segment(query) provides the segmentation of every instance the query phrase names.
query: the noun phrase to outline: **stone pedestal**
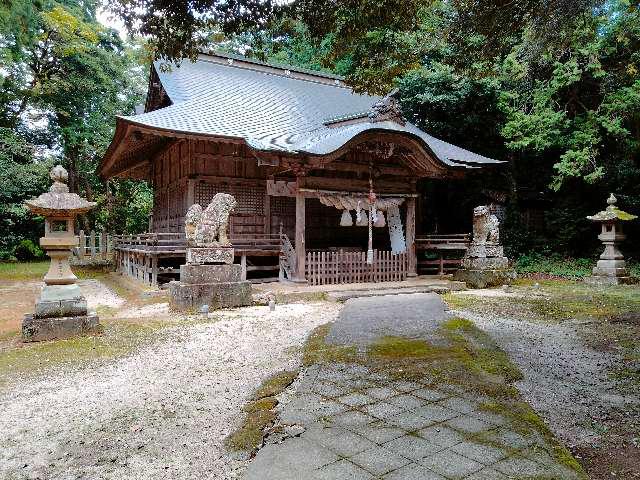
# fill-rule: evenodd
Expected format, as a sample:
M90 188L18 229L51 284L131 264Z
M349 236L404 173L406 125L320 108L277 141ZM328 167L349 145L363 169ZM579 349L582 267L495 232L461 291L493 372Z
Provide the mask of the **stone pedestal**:
M488 243L472 243L469 247L463 259L461 267L454 275L455 280L462 281L472 288L485 288L498 286L510 283L516 278L515 270L509 267L509 263L508 258L504 256L503 248L501 245Z
M67 338L79 335L101 333L101 328L97 315L88 312L86 300L77 284L69 284L65 285L45 285L36 303L34 313L25 315L22 327L22 333L23 341L28 342L42 341Z
M48 340L69 338L74 336L98 333L102 331L98 316L94 314L78 315L70 317L59 317L37 318L30 314L26 314L24 318L22 326L22 336L24 342L35 342Z
M251 305L252 303L250 282L242 280L242 267L233 263L234 253L233 248L226 247L220 248L209 247L203 248L187 248L187 260L191 262L203 262L198 264L190 263L180 266L180 281L170 283L169 288L171 295L170 305L173 310L194 311L207 304L210 310Z

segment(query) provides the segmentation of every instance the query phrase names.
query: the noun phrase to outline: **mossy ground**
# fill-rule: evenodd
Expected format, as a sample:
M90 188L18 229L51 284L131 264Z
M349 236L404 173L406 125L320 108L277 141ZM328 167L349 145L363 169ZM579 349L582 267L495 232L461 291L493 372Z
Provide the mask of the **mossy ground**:
M324 342L331 325L318 327L309 338L303 352L306 365L317 363L356 363L366 366L369 370L383 373L402 380L419 380L423 383L427 378L434 387L459 386L486 399L483 407L488 411L502 414L512 420L519 433L526 435L536 435L544 438L549 454L560 464L578 473L580 477L585 476L582 468L567 449L557 441L544 422L521 397L513 382L522 379L522 373L488 335L479 329L469 320L462 318L453 318L441 324L433 340L388 336L380 338L366 349L357 350L353 347L331 345ZM484 443L483 439L468 437L474 441ZM487 439L485 443L493 443L495 439ZM499 445L508 450L510 445Z
M278 404L277 395L281 394L298 376L298 371L284 371L267 378L255 391L248 402L243 408L244 416L242 425L225 439L225 446L232 451L240 451L252 454L261 446L267 429L274 423L276 416L275 408Z
M481 296L452 293L444 295L445 301L454 309L507 315L544 322L560 322L568 320L604 319L640 311L640 286L636 285L624 286L596 287L578 281L562 280L548 280L536 281L520 278L512 288L517 297Z
M91 362L120 358L128 355L137 349L153 342L167 327L195 324L205 320L198 318L188 320L164 318L164 319L127 320L123 319L102 320L102 334L90 335L46 342L28 343L23 344L16 341L7 342L0 346L0 388L17 381L24 376L35 376L47 373L54 369L82 367Z
M613 382L615 394L636 395L640 387L640 285L597 287L580 282L565 280L541 280L519 279L513 287L513 292L519 297L483 297L461 294L447 294L445 299L453 309L460 311L471 311L477 314L498 316L543 324L557 324L568 323L585 345L611 356L614 362L608 373ZM577 449L586 468L598 478L613 478L611 471L620 479L637 471L640 462L631 460L638 452L640 425L640 409L630 404L619 410L613 406L606 414L597 414L592 427L600 436L600 442L597 448L586 446Z

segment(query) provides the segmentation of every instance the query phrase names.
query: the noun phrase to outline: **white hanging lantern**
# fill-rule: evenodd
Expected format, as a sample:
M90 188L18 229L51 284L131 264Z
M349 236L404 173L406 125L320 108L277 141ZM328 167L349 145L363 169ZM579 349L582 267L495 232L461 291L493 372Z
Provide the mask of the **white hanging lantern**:
M351 214L350 211L345 209L342 214L340 222L340 226L347 227L353 226L353 219Z
M373 222L373 226L379 228L384 227L386 226L386 222L384 214L382 211L378 210Z
M366 211L362 210L361 210L359 219L356 222L356 226L368 226L368 216Z

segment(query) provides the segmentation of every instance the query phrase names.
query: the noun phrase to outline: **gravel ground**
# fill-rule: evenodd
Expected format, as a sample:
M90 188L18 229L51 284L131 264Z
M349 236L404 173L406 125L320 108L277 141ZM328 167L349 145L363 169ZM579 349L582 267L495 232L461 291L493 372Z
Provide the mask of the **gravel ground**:
M492 336L524 373L524 380L517 383L517 387L532 407L538 411L553 431L569 446L590 444L598 440L598 433L592 428L592 423L612 409L624 406L626 402L637 402L638 398L625 397L617 393L614 382L610 379L607 372L616 361L615 356L594 350L585 345L578 336L575 325L541 324L514 318L501 318L487 313L480 315L465 310L452 313L468 318Z
M240 423L242 406L250 393L270 374L297 366L300 359L300 347L312 329L335 318L340 307L335 303L279 305L274 313L266 307L252 307L222 312L215 322L163 330L162 339L126 358L70 371L57 371L48 378L27 380L0 393L0 479L137 479L234 479L242 472L246 463L229 457L222 445L225 437Z

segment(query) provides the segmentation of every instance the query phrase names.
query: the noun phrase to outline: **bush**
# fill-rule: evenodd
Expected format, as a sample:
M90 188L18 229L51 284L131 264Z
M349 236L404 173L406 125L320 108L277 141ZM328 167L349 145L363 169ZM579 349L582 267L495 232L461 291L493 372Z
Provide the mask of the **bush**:
M545 274L557 277L570 278L580 278L585 277L591 274L592 269L595 264L595 260L586 258L566 258L556 254L544 254L537 252L532 252L520 256L515 263L516 271L520 274Z
M18 245L15 248L13 254L17 259L19 261L27 261L39 259L43 258L44 254L43 250L32 241L27 239L25 239L20 241Z

